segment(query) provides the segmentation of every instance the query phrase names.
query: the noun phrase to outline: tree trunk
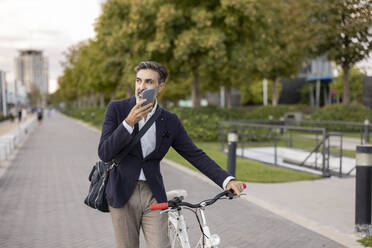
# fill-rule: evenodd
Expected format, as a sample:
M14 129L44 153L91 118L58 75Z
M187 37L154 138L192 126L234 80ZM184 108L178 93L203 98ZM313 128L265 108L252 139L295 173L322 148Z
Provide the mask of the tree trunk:
M193 76L194 78L192 84L192 107L199 107L200 105L200 93L199 78L199 74L197 69L196 68L193 72Z
M93 101L95 102L93 102L94 108L97 108L98 104L98 93L94 93L93 97Z
M115 98L115 92L112 92L110 96L110 101L113 101Z
M81 108L83 108L83 101L82 96L78 96L78 106L79 110Z
M101 92L100 95L100 107L102 110L105 106L104 97L104 93Z
M349 74L350 68L347 66L343 66L343 79L344 83L343 92L343 104L349 105L350 103L350 91L349 78Z
M227 108L231 108L232 106L231 91L231 86L227 86L226 89L226 102Z
M272 104L273 106L277 106L277 81L275 77L274 79L272 79Z

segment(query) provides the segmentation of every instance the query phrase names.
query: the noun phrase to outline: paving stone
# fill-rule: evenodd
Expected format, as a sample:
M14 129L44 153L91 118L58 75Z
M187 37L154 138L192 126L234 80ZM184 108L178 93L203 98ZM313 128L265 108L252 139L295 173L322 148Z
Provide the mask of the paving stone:
M52 118L46 119L42 125L35 128L19 151L11 165L0 179L0 247L9 248L25 247L30 248L86 247L95 248L114 247L114 238L110 215L101 213L84 206L83 200L88 190L89 184L87 177L93 165L97 159L97 148L100 134L85 127L75 121L60 114L55 114ZM207 209L207 216L212 232L216 232L221 236L222 242L220 247L263 247L344 247L329 239L273 214L255 205L241 199L220 201ZM167 189L185 188L189 193L188 201L197 201L209 198L220 192L218 188L184 173L163 163L162 169ZM196 224L195 218L191 212L185 211L186 219L190 227L190 234L191 240L195 241L200 234L199 228Z

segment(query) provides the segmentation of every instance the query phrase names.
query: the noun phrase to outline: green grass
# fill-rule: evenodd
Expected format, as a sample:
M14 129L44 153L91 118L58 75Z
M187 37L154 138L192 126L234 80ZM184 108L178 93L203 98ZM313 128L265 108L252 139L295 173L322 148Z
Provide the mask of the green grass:
M372 247L372 236L368 236L364 238L357 241L360 242L363 246L368 247Z
M96 108L87 108L85 109L68 110L64 112L64 113L69 116L83 121L100 130L101 130L105 114L106 109ZM94 118L92 118L92 112L94 112Z
M292 148L298 148L306 150L311 151L316 148L316 140L311 138L304 137L303 134L293 134L292 137ZM257 147L274 146L274 141L272 140L268 142L261 142L245 143L244 147ZM288 134L283 135L285 136L278 136L278 141L277 145L283 147L290 147ZM343 149L343 156L355 157L355 151L351 150L347 150ZM330 153L337 156L340 154L340 150L337 148L330 148ZM319 152L322 152L322 147L321 145ZM318 142L322 141L321 140L321 137L320 136Z
M310 180L314 180L322 178L316 175L311 174L268 165L255 161L241 158L237 158L236 177L238 180L252 182L269 183L290 182L295 181ZM202 142L196 142L196 145L200 148L218 164L224 169L226 169L227 157L225 153L219 151L220 147L220 143ZM180 156L175 150L171 148L167 154L165 158L173 161L195 170L198 170Z

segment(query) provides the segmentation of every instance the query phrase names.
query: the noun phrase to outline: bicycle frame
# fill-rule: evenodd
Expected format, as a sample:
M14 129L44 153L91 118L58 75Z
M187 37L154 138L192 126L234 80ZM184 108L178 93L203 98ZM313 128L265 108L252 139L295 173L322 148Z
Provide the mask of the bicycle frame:
M205 208L213 204L220 199L233 199L234 197L232 190L226 190L216 195L213 199L205 200L199 203L195 204L182 201L188 193L184 190L175 190L173 191L167 192L167 199L173 199L166 202L154 204L150 205L150 210L162 210L160 213L168 212L168 232L172 248L174 248L176 243L182 247L180 248L191 248L184 217L182 213L182 208L185 207L188 209L196 209L195 213L202 233L201 237L195 247L208 248L216 248L220 243L220 237L216 234L211 235L206 219L205 212ZM199 215L202 219L200 221ZM242 185L246 188L245 184Z
M171 247L174 247L176 241L178 236L181 243L182 247L183 248L191 248L188 236L187 229L184 217L181 211L183 210L177 210L175 211L169 211L168 214L168 224L173 226L175 230L175 235L171 241L170 239Z
M184 217L181 209L177 210L168 212L168 219L169 225L173 225L177 234L170 241L173 248L178 236L180 241L183 248L191 248L186 225ZM211 248L217 248L216 246L212 246L211 239L211 235L210 230L207 224L204 207L197 209L201 217L201 225L203 232L196 246L196 247ZM203 244L203 238L204 240L204 247Z

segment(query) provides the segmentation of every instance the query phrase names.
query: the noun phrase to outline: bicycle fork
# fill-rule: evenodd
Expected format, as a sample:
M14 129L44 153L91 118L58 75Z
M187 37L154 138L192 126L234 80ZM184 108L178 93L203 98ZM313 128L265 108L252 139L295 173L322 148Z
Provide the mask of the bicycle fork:
M202 236L197 245L197 247L216 248L217 248L217 246L220 242L220 237L216 234L211 235L210 229L209 228L207 224L204 208L201 208L197 210L199 211L201 218L201 224L203 232ZM204 247L203 244L203 238L204 240Z

